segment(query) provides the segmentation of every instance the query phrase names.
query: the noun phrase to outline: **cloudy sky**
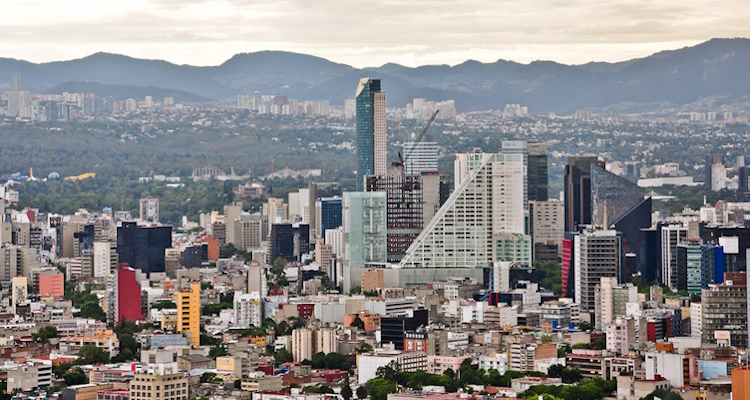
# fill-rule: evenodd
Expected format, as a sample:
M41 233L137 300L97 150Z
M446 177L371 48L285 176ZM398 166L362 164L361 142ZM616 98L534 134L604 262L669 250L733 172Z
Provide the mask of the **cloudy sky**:
M101 50L142 58L158 58L181 64L217 65L237 53L264 50L284 50L311 54L359 67L378 66L389 61L411 66L444 63L453 65L468 59L490 62L501 58L523 62L544 59L573 64L595 61L616 61L645 56L658 51L693 45L715 37L750 37L750 9L744 0L625 0L621 1L553 0L273 0L124 0L0 0L3 18L0 27L0 57L18 58L38 62L79 58Z

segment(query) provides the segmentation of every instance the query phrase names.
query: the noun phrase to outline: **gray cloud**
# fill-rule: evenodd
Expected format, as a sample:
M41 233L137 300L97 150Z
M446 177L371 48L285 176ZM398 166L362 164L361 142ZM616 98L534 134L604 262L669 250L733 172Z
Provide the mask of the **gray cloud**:
M750 13L741 0L656 1L636 0L594 2L579 0L541 0L513 1L473 0L461 1L443 0L381 1L359 0L296 0L262 1L144 0L93 2L82 0L63 1L38 1L4 5L7 14L15 17L0 26L0 55L39 61L80 57L98 51L118 52L138 57L162 58L179 63L210 65L221 63L235 53L270 49L303 52L358 66L374 66L390 61L410 65L433 63L455 64L468 59L492 61L502 58L526 62L538 59L548 59L568 63L581 63L593 60L620 60L692 44L715 37L748 36L747 22Z

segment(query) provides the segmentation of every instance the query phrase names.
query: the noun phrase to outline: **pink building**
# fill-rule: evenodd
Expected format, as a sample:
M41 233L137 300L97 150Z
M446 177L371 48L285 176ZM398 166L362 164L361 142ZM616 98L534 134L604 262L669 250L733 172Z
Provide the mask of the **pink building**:
M39 294L42 296L46 296L50 295L56 298L64 298L64 275L59 272L55 273L41 273L39 276L39 282L38 286L39 290Z
M447 369L451 369L455 372L458 371L463 361L470 356L445 356L427 355L427 372L434 374L438 374L442 375Z

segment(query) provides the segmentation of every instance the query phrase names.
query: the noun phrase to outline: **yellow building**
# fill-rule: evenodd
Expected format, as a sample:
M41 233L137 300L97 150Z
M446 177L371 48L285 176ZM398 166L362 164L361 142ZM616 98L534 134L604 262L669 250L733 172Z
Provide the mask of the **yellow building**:
M189 343L200 347L200 283L191 283L191 291L181 291L176 294L177 302L177 332L183 333L187 338Z

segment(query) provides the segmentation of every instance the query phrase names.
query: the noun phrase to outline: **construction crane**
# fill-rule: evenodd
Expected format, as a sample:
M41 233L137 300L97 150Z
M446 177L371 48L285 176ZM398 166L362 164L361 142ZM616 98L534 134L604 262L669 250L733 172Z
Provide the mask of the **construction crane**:
M411 147L406 151L403 157L400 151L398 155L405 172L406 168L406 162L421 141L434 120L438 114L440 110L436 110L428 121L422 129Z

